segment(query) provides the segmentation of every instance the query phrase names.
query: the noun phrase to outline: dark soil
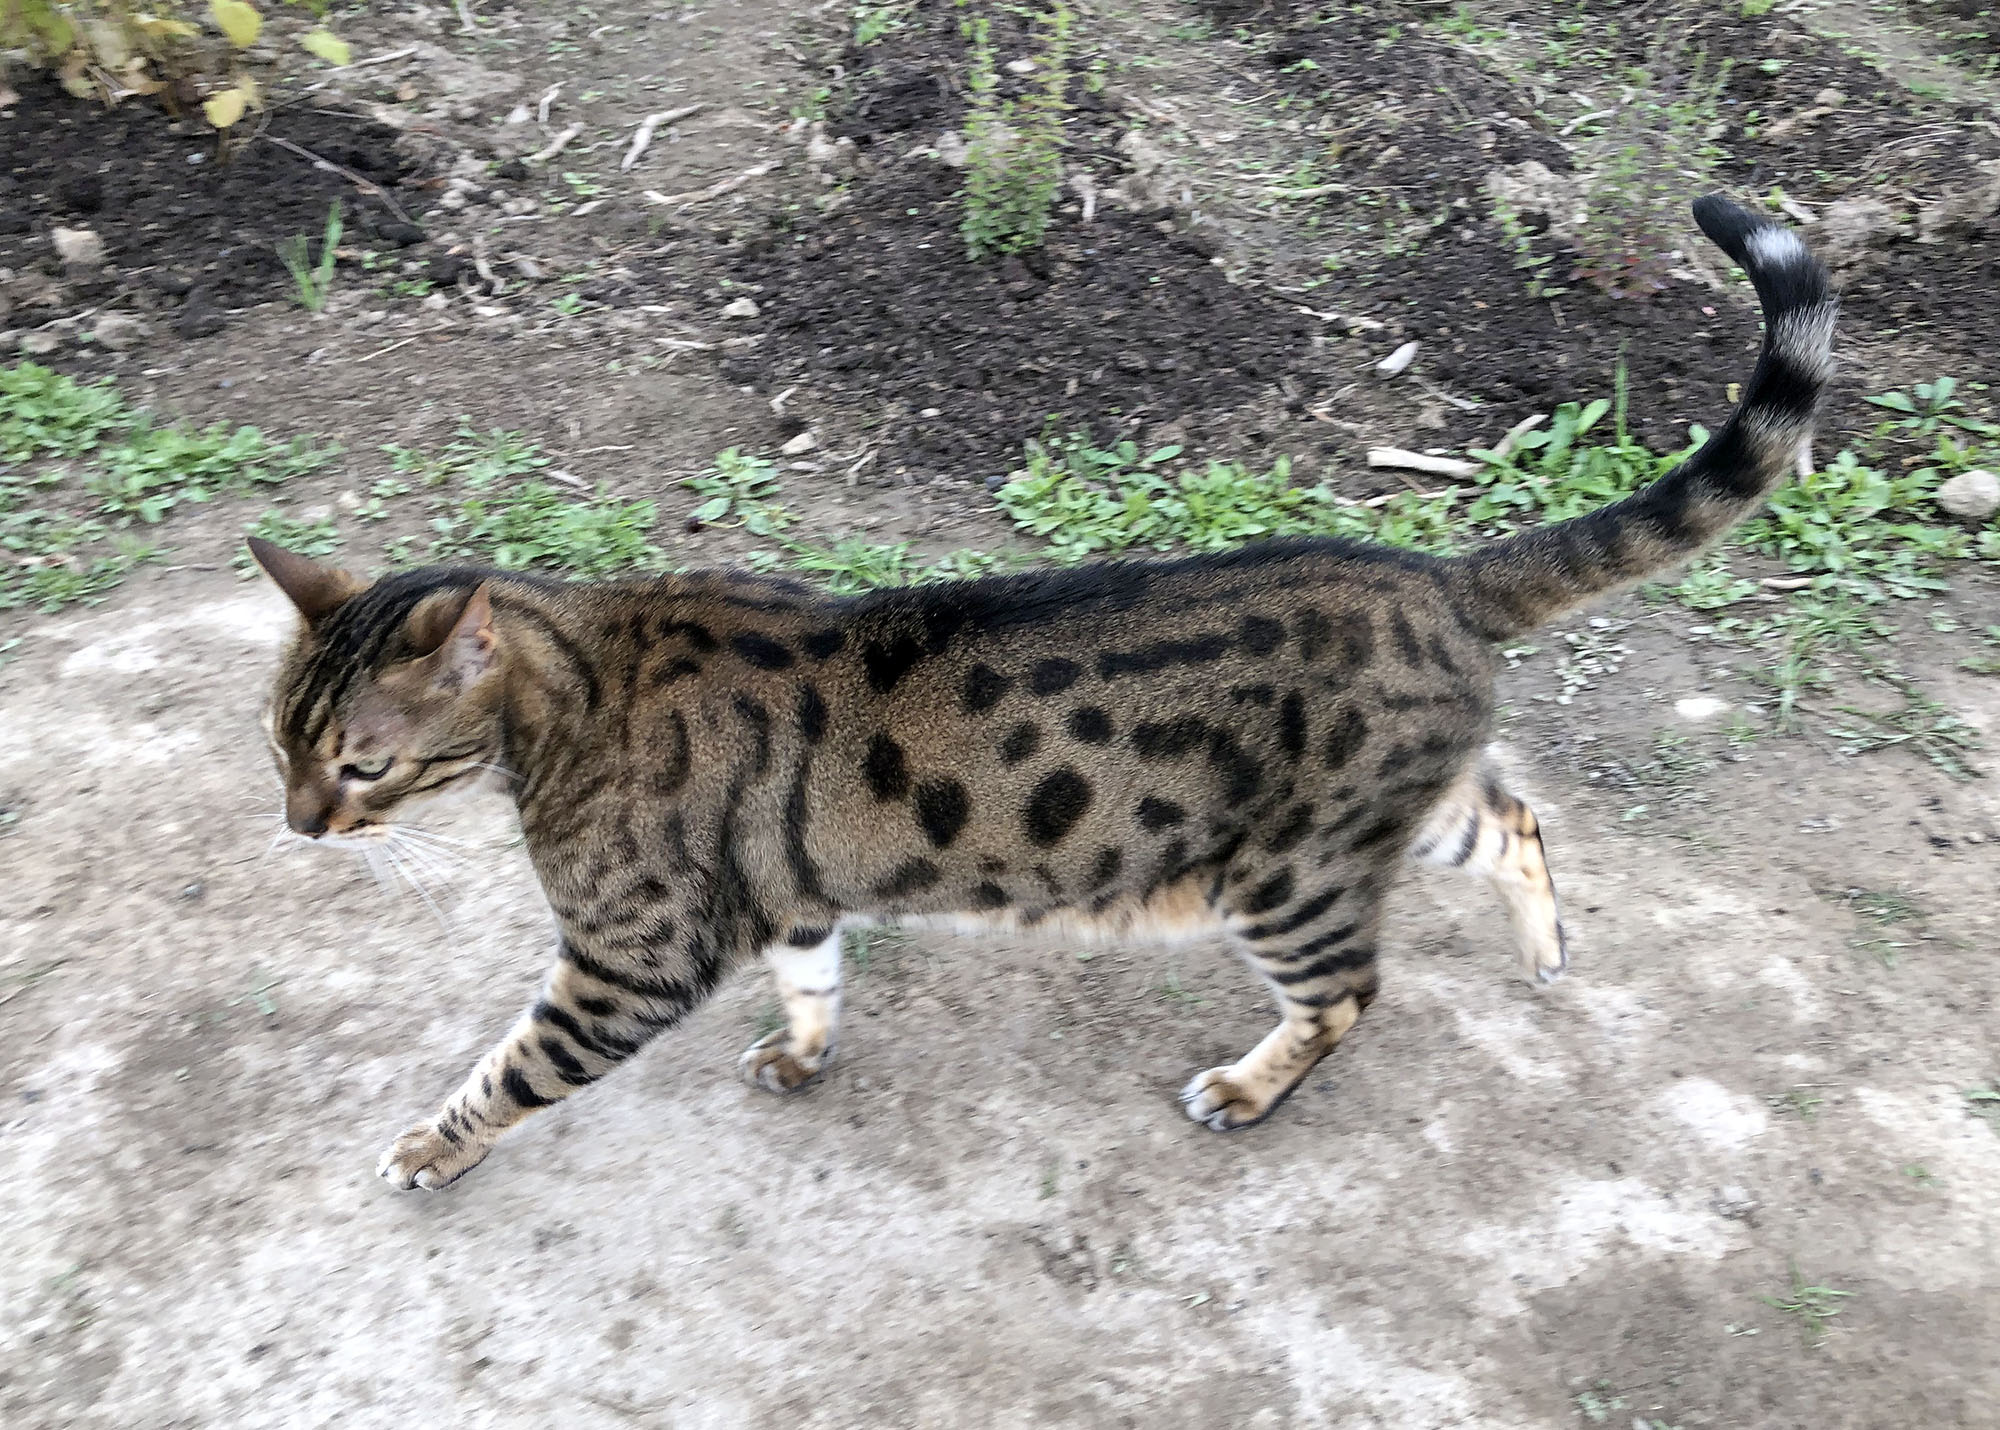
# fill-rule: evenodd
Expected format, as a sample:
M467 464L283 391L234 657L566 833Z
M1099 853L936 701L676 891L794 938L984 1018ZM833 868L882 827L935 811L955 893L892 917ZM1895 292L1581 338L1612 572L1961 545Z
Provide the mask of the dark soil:
M997 262L971 263L958 232L957 175L937 165L908 165L859 184L852 208L738 260L735 278L756 286L770 318L768 343L752 355L725 359L724 376L776 389L809 379L853 406L907 462L948 466L966 475L988 475L1016 458L1036 416L1108 440L1139 425L1182 422L1191 438L1228 434L1257 442L1273 423L1292 422L1318 390L1314 344L1321 324L1268 294L1230 284L1213 264L1203 233L1163 232L1144 219L1101 209L1093 225L1063 221L1042 253Z
M274 248L281 239L306 235L317 248L332 203L342 203L349 241L401 248L422 241L423 194L409 187L411 164L398 150L396 131L350 115L291 106L245 121L259 133L222 161L206 126L176 123L156 109L132 102L111 111L78 101L41 76L16 76L23 101L0 119L0 266L17 274L15 326L34 326L85 306L118 306L173 313L173 327L185 337L204 337L221 328L226 310L289 294L293 285ZM49 239L52 227L90 228L104 240L106 271L62 273ZM394 205L269 140L288 141L388 192ZM35 274L65 280L59 285L32 281Z

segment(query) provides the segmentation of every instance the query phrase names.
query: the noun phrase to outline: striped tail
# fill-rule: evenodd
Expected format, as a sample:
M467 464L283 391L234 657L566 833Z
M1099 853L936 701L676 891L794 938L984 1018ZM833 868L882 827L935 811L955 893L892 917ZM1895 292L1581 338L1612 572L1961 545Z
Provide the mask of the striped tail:
M1839 305L1825 271L1794 231L1716 196L1695 201L1693 215L1704 233L1748 273L1763 306L1765 332L1761 355L1741 402L1724 427L1681 465L1633 495L1581 517L1528 531L1447 563L1454 590L1478 626L1494 641L1516 636L1597 595L1635 582L1689 558L1751 514L1788 475L1811 432L1816 405L1832 371L1831 340Z

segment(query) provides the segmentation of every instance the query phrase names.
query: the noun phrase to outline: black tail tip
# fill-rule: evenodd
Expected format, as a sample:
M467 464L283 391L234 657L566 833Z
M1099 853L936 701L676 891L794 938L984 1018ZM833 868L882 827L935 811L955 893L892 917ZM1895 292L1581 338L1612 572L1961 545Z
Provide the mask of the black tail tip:
M1706 236L1751 277L1768 309L1788 310L1830 300L1833 294L1825 271L1796 230L1763 214L1713 194L1696 200L1692 206L1694 218Z
M1771 219L1719 195L1710 195L1695 200L1692 205L1693 216L1704 234L1738 264L1749 269L1749 241L1754 234L1763 229L1783 227Z

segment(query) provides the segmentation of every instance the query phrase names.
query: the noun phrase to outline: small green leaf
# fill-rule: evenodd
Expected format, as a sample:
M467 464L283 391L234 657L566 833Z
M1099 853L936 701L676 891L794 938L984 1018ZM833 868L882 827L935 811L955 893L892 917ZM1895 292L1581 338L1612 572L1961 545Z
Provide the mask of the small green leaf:
M210 0L211 15L230 43L239 50L246 49L255 43L261 31L261 17L256 9L244 0ZM228 127L219 123L216 127Z
M348 66L352 60L351 48L347 42L323 27L308 33L300 39L301 47L334 67Z

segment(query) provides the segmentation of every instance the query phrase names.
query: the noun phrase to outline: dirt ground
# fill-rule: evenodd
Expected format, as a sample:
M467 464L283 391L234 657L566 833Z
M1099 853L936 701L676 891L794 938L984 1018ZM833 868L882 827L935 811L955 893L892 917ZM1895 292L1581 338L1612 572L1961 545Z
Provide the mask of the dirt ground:
M257 719L288 610L228 563L255 505L225 501L172 517L169 552L92 607L0 613L0 986L0 1424L12 1427L363 1426L1481 1427L2000 1427L2000 1123L1972 1116L1965 1090L2000 1085L2000 681L1961 665L1972 632L2000 621L2000 578L1973 563L1902 617L1895 658L1988 743L1963 781L1902 750L1848 757L1823 733L1737 741L1724 725L1761 693L1688 611L1629 596L1541 636L1503 681L1499 753L1542 819L1567 912L1573 970L1548 990L1516 983L1505 928L1484 890L1413 871L1392 904L1382 996L1344 1046L1267 1125L1224 1139L1188 1122L1173 1092L1267 1030L1267 1000L1222 949L1067 951L934 935L876 938L852 966L841 1056L820 1087L780 1101L736 1081L771 994L747 976L608 1081L535 1120L444 1194L392 1193L373 1173L387 1141L446 1094L534 992L553 939L507 807L488 795L442 823L471 849L432 909L332 854L266 857L277 793ZM469 38L451 8L374 5L340 23L361 58L418 48L298 94L292 119L422 225L381 238L382 274L349 265L326 315L301 313L262 256L210 269L161 246L177 215L150 178L107 167L96 190L24 147L57 100L0 117L0 329L58 335L46 360L168 413L337 437L347 454L291 496L331 512L390 468L381 444L440 444L463 419L524 432L585 484L660 501L670 560L730 560L747 539L681 524L697 499L674 485L730 445L765 453L805 431L816 443L782 470L802 525L939 549L1010 541L984 487L1052 411L1092 431L1327 462L1359 497L1395 484L1358 466L1364 447L1482 445L1538 405L1605 394L1624 354L1636 429L1668 441L1722 413L1757 331L1739 296L1681 277L1652 305L1528 294L1505 235L1477 217L1482 174L1532 159L1568 172L1567 117L1508 65L1511 4L1470 6L1499 39L1453 35L1434 4L1347 6L1325 25L1284 3L1085 6L1107 82L1078 103L1073 160L1137 197L1060 214L1047 259L948 283L952 179L926 151L959 113L951 6L920 4L863 53L838 6L608 4L578 14L493 5ZM1793 141L1730 139L1716 182L1808 206L1887 193L1904 216L1852 250L1833 441L1869 425L1854 395L1947 374L1992 381L1994 223L1916 234L2000 149L1986 22L1914 0L1900 7L1788 4L1756 31L1730 7L1630 5L1628 37L1679 15L1732 70L1726 113L1793 118ZM1267 191L1313 147L1275 105L1311 87L1358 135L1339 161L1448 215L1408 240L1343 194L1308 218ZM109 269L79 276L48 258L47 229L89 221L108 234ZM240 227L258 244L310 224L339 184L305 165L314 188ZM1822 1338L1780 1306L1799 1284L1844 1292ZM1429 349L1420 386L1376 382L1373 362L1410 338ZM641 116L699 102L627 171L617 164ZM79 341L107 310L147 325L136 348ZM153 176L185 141L121 116ZM576 122L585 128L547 168L493 175ZM422 524L408 514L352 533L350 561ZM1572 645L1620 649L1583 685L1558 660ZM478 200L445 203L460 150L479 158ZM1366 231L1374 248L1330 271L1323 238Z

